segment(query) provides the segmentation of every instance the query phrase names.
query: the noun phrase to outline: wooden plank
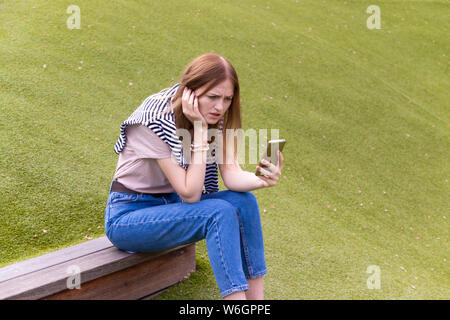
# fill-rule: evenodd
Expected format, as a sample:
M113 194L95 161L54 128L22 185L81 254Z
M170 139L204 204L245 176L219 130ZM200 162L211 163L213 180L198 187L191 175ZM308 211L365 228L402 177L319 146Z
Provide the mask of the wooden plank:
M145 296L140 298L139 300L150 300L154 298L156 296L168 290L171 287L167 287L165 288L164 288L160 290L154 292L149 295Z
M119 271L155 258L159 256L178 249L177 247L167 251L154 253L129 253L120 250L115 247L110 247L81 257L29 273L0 283L0 299L39 299L67 289L67 278L73 275L68 272L68 268L75 265L80 271L80 279L82 284L117 271Z
M81 285L80 289L67 289L59 293L43 298L51 300L92 300L96 299L107 300L119 300L138 299L146 297L155 292L158 292L182 280L195 270L195 243L170 252L148 261L108 275L88 282Z
M7 266L0 268L0 283L7 281L26 274L31 273L57 265L98 251L113 247L113 245L106 236L101 237L72 246L34 258L23 261Z

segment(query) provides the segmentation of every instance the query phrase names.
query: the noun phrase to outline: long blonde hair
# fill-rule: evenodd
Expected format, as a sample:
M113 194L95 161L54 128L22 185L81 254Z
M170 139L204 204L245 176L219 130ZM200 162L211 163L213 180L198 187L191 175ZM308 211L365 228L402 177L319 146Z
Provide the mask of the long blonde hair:
M227 159L226 154L227 139L226 130L231 129L237 130L242 128L240 104L240 88L237 74L234 68L227 59L215 53L208 53L197 57L188 64L183 71L180 78L180 85L177 91L172 97L171 104L163 113L173 110L177 129L182 128L188 130L193 129L193 125L185 116L182 109L182 94L185 87L195 90L209 83L207 87L199 97L201 96L220 83L228 79L233 83L234 88L234 92L231 104L224 115L223 120L223 151L224 159ZM237 136L234 136L234 153L233 158L237 160ZM208 127L218 129L219 123Z

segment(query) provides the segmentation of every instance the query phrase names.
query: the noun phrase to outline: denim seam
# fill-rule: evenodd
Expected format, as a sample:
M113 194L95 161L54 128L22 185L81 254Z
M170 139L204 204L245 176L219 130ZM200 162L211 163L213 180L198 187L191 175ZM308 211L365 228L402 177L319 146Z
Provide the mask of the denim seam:
M202 218L209 217L209 215L195 215L197 216L192 216L176 218L168 219L148 220L144 222L140 222L124 224L120 223L113 223L112 226L123 226L138 225L150 223L167 222L178 221L185 220L193 218Z
M244 253L244 256L246 261L248 274L251 275L253 274L252 266L251 265L249 256L248 252L248 248L246 239L243 225L240 217L240 213L238 209L236 209L238 218L241 236Z
M128 201L123 201L112 203L109 204L110 209L111 208L115 207L119 205L129 204L134 202L138 202L135 200L126 200Z
M263 269L265 270L258 272L254 274L250 274L250 277L247 279L253 279L258 278L262 276L267 274L267 272L268 274L267 269Z
M220 245L219 236L219 229L217 224L216 219L213 218L214 224L216 231L216 240L220 255L222 266L224 270L229 282L230 282L232 287L235 286L235 285L231 277L228 272L223 255L222 249Z
M137 195L132 194L124 196L118 195L120 196L116 195L113 194L110 199L108 203L109 207L112 208L116 206L117 205L129 204L130 203L137 202L140 200L139 195L135 196ZM114 201L114 200L120 200L115 202Z
M243 285L231 288L227 290L222 291L221 293L222 297L226 297L225 296L238 291L247 290L249 289L249 285L248 284L244 284L246 285Z

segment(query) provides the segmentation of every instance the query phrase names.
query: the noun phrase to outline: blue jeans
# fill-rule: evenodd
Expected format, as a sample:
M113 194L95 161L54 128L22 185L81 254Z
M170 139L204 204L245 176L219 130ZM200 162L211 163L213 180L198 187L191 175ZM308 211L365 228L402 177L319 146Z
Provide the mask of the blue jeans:
M247 279L252 279L265 275L267 271L265 262L262 230L259 210L256 198L251 192L238 192L227 190L202 195L201 200L195 203L183 202L176 192L162 197L154 197L150 195L115 192L110 190L105 213L105 229L108 239L119 249L136 252L150 252L166 250L171 248L205 239L210 263L222 297L238 291L249 290Z

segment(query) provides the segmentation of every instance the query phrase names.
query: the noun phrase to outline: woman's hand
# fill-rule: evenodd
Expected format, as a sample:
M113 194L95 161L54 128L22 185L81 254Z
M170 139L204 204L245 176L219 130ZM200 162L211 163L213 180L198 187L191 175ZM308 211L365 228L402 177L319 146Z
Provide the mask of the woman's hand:
M281 172L283 167L283 161L284 159L282 155L281 151L278 151L278 165L276 166L273 164L269 162L265 163L263 161L263 164L267 166L270 170L270 171L266 170L258 165L256 169L261 172L262 176L256 176L261 179L263 183L263 187L271 187L276 185L281 176Z
M182 107L183 113L193 125L194 125L196 121L200 121L203 127L207 129L208 125L206 121L200 112L198 107L198 99L195 95L195 94L194 90L188 89L190 88L185 87L183 92L182 99Z

